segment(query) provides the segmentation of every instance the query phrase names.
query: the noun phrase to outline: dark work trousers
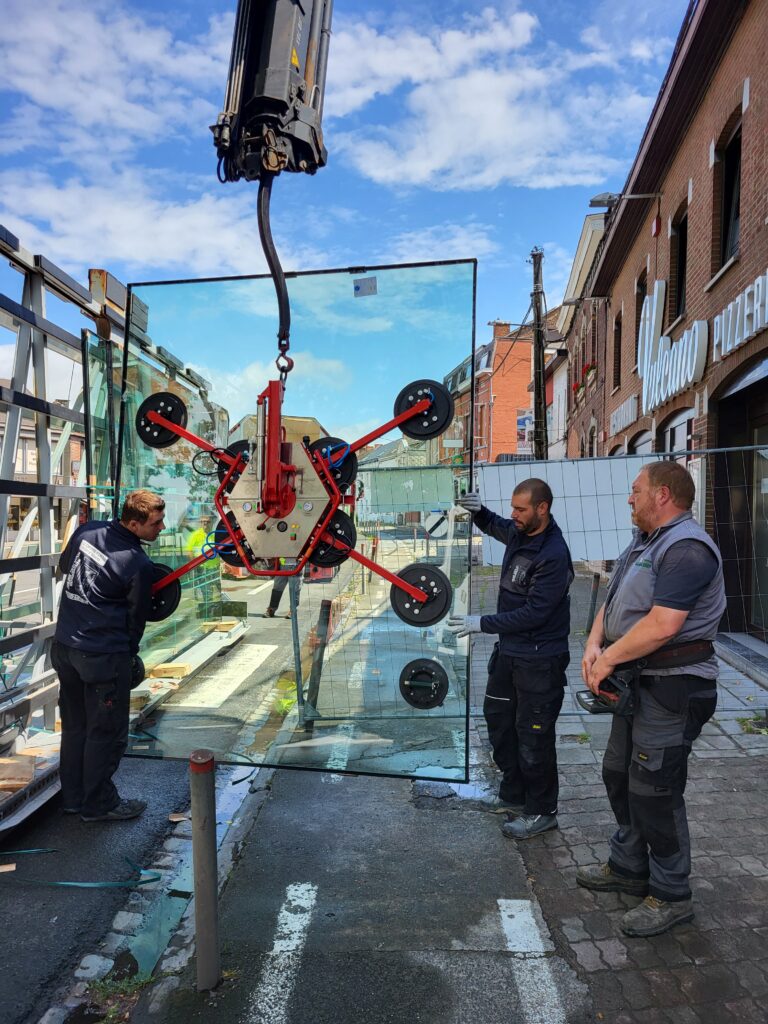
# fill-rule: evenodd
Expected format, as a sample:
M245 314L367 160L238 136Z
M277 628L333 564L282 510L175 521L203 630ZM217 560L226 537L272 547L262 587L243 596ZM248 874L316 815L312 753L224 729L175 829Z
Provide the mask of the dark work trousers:
M525 806L525 814L552 814L556 812L559 792L556 750L555 724L562 705L566 678L565 674L570 658L568 654L533 659L501 654L495 651L489 663L489 675L484 704L484 713L495 762L503 774L499 790L500 799Z
M682 674L671 676L643 677L638 692L638 704L633 717L614 716L611 733L603 762L603 778L610 803L619 827L611 839L609 864L616 873L635 878L649 879L649 894L664 901L678 901L690 898L689 877L691 865L690 842L684 795L687 779L687 764L692 744L715 711L717 697L715 680Z
M111 779L127 746L129 718L132 656L128 653L94 654L83 652L54 641L51 654L52 662L60 681L59 703L62 731L60 759L60 775L63 807L70 809L80 808L85 816L98 816L111 810L121 801L118 792Z
M288 576L279 576L275 577L270 596L268 607L274 612L276 612L280 604L282 596L291 579L295 579L296 606L298 607L300 600L301 584L302 580L300 574L294 577Z

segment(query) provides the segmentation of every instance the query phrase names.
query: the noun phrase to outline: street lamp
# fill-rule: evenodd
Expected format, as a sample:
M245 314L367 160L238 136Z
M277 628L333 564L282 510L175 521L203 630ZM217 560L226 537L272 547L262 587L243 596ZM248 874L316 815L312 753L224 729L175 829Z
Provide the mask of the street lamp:
M629 199L647 199L660 198L662 194L658 192L654 193L635 194L623 193L620 194L608 192L604 192L592 197L589 202L589 208L599 208L606 207L609 211L622 200Z

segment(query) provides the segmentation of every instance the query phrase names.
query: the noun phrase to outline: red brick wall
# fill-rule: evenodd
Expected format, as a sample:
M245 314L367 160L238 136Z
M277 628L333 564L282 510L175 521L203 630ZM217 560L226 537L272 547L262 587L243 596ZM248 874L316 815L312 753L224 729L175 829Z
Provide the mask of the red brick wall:
M767 188L768 72L765 25L768 18L768 0L755 0L749 5L671 163L660 184L661 231L656 239L651 236L651 225L657 211L653 206L614 283L608 313L608 340L604 347L610 365L603 423L607 438L610 414L632 394L640 393L642 383L634 368L636 326L635 279L647 265L649 293L657 279L666 280L669 293L671 241L667 226L688 198L690 180L691 193L688 211L688 262L685 316L670 329L670 311L665 310L663 329L675 342L696 319L709 321L708 355L704 378L698 385L660 405L651 415L639 419L615 438L608 437L605 450L643 430L659 429L674 411L695 406L699 394L698 447L716 445L717 429L715 408L703 419L705 390L709 401L736 372L768 347L768 334L765 330L721 361L712 363L713 317L721 311L768 267L768 192ZM749 101L742 114L741 213L739 259L705 292L713 274L713 218L719 224L719 210L716 200L718 168L710 166L710 151L738 116L747 77L749 81ZM622 379L620 388L612 389L613 319L622 308Z
M492 439L491 462L495 461L499 454L517 452L517 411L531 409L533 404L533 394L527 390L532 378L532 343L530 337L513 340L497 340L494 355L492 386L494 400L492 416Z

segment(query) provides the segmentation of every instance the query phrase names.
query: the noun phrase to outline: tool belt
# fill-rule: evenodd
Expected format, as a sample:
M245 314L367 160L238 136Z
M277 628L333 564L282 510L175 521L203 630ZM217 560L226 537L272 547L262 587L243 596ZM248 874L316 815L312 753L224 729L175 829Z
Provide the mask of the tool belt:
M612 674L602 681L596 695L589 690L576 692L576 698L581 707L593 714L611 713L620 716L630 716L634 713L636 701L636 691L642 672L651 669L677 668L698 663L714 655L714 647L711 641L691 641L665 647L645 657L618 665Z
M695 640L666 646L642 658L616 666L618 670L631 669L637 669L641 672L651 669L659 669L683 667L707 660L714 655L714 644L708 640Z

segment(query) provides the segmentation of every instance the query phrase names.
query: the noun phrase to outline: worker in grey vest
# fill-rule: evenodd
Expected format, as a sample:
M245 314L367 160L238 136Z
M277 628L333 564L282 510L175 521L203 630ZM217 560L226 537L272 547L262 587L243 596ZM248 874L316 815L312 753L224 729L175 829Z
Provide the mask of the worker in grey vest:
M629 500L635 530L631 544L621 555L609 585L606 602L596 619L586 645L582 665L583 678L593 693L617 670L634 669L634 707L630 716L614 715L610 737L603 761L603 781L619 827L611 839L608 863L578 869L577 884L594 891L619 891L646 898L622 918L621 929L630 936L656 935L693 917L689 876L691 864L690 844L684 797L691 746L715 711L717 664L712 643L726 605L721 555L713 541L691 515L695 487L689 472L677 462L663 461L646 465L634 480Z

